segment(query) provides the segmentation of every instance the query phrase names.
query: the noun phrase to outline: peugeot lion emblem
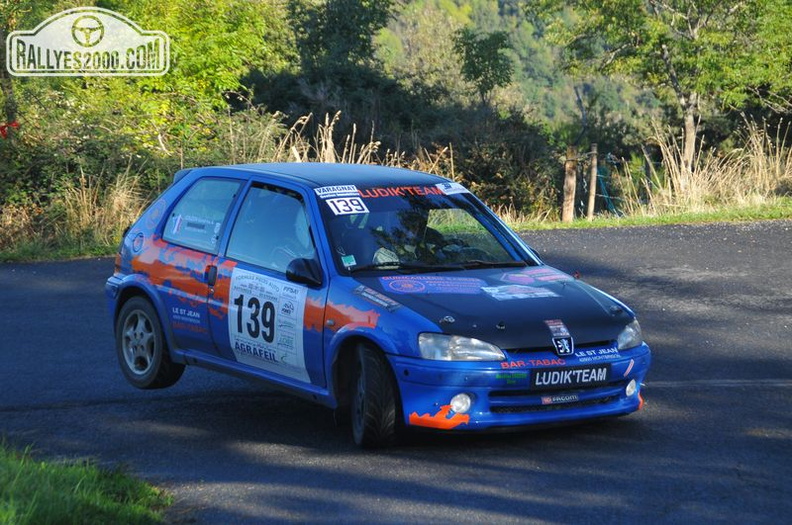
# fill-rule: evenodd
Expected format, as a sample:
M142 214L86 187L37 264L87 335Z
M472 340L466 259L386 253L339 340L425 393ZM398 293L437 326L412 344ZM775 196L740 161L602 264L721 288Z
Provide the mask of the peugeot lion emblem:
M574 343L572 337L554 337L553 340L555 351L558 356L569 356L574 354Z

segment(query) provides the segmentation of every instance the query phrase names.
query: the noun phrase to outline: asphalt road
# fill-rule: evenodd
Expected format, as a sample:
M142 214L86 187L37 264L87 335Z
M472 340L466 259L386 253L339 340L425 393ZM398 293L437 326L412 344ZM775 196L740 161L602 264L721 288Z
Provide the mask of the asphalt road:
M107 465L125 464L133 472L173 492L177 502L167 515L171 523L219 524L293 522L332 523L633 523L784 523L792 512L792 220L747 224L539 232L524 235L546 261L622 298L639 313L645 336L654 351L654 363L645 387L646 409L628 417L601 423L518 434L461 438L426 436L385 452L362 452L353 446L346 430L335 428L330 411L224 375L189 368L177 386L162 391L138 391L124 381L115 359L110 321L103 299L103 283L113 269L111 259L0 266L0 433L17 445L31 444L46 457L90 458Z

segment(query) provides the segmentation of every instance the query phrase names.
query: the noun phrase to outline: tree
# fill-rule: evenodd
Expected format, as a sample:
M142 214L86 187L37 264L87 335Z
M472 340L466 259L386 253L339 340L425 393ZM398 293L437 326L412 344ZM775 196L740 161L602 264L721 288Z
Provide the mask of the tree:
M2 95L3 109L0 125L9 124L16 121L17 113L18 109L12 79L6 67L6 40L9 34L16 29L17 22L23 10L23 0L9 0L0 3L0 95Z
M530 3L526 10L530 17L547 23L547 29L565 49L565 63L571 70L626 74L641 86L647 87L678 110L682 126L682 169L688 173L692 170L701 118L707 108L737 107L756 91L776 93L789 81L789 32L769 34L765 28L769 25L778 27L777 20L790 20L792 5L788 0L743 0L739 1L705 0L544 0ZM778 68L771 56L782 46L787 57L785 76L770 74ZM563 24L557 15L568 5L578 14L572 24ZM785 48L778 39L785 40Z
M454 40L454 49L462 59L462 74L465 79L475 85L480 96L482 105L488 105L492 90L496 87L505 86L510 83L513 70L513 65L509 57L502 52L510 48L508 36L504 31L497 31L480 36L470 27L459 30L456 34Z
M289 6L292 18L296 26L297 41L304 67L309 70L315 70L327 66L354 64L371 59L374 52L372 40L373 35L387 24L395 0L291 0Z
M376 36L377 56L381 61L385 72L396 79L413 93L439 104L452 104L457 100L462 100L469 88L460 74L460 63L453 50L453 35L463 25L454 20L448 12L439 8L431 2L419 1L406 6L391 23Z

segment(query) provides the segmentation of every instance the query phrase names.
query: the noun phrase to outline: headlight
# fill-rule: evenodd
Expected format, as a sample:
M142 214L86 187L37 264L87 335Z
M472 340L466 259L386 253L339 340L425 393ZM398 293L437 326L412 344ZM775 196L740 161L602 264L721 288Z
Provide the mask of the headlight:
M640 326L637 320L634 320L626 326L617 338L618 348L620 350L629 349L642 344L643 340Z
M477 339L433 333L420 333L419 338L419 348L423 358L433 360L458 361L498 361L506 359L503 353L497 346L484 342Z

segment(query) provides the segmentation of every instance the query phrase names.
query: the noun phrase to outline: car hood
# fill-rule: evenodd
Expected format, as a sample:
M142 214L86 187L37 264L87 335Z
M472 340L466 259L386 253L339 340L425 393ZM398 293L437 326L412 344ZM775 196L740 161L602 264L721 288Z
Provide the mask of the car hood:
M624 305L602 292L551 267L545 266L535 266L522 269L484 269L426 274L396 275L372 277L354 277L360 283L385 295L436 323L444 333L476 338L496 345L506 350L552 348L553 331L565 328L574 339L576 344L610 343L635 316Z

